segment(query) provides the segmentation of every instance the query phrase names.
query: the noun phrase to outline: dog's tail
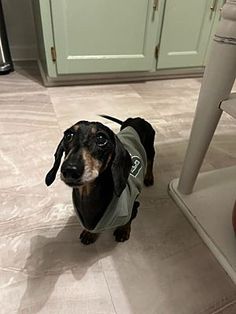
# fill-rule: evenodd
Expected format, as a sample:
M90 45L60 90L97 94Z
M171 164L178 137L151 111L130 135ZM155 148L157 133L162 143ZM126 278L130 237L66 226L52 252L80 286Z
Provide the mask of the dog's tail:
M98 115L104 118L112 121L121 125L122 125L123 121L120 120L114 117L113 117L106 115Z

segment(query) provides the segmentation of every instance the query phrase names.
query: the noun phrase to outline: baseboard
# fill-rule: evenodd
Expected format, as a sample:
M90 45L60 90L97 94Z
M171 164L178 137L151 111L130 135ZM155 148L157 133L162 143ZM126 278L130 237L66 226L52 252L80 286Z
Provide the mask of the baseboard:
M13 61L28 61L37 60L37 46L35 45L31 45L33 46L11 46L10 48L11 54Z

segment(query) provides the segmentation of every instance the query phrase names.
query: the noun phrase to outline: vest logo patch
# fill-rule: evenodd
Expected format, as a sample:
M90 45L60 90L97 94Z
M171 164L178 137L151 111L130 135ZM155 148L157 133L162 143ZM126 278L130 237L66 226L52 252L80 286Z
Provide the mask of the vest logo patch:
M133 177L137 177L137 176L142 168L141 159L137 156L131 156L132 163L131 172L130 170L130 175L135 176Z

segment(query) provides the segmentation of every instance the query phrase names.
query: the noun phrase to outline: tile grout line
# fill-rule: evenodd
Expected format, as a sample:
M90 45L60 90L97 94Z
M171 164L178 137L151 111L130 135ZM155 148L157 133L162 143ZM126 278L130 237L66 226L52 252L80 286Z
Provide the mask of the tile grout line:
M29 95L40 94L44 93L48 95L48 91L45 89L46 90L30 91L22 91L11 93L13 92L5 92L4 94L4 92L0 94L0 98L8 97L10 96L25 95Z
M224 310L231 306L232 305L236 304L236 300L233 301L221 307L215 311L210 314L219 314L223 311L221 310Z
M102 268L103 275L106 282L107 286L111 299L114 311L115 314L118 314L116 310L115 306L111 292L107 279L106 274L105 275L104 268L103 270ZM103 268L103 266L101 267Z
M127 85L131 86L130 87L137 95L142 101L145 105L145 101L143 97L134 87L132 83Z
M48 88L46 88L47 94L50 100L50 103L52 106L56 121L56 123L61 134L63 134L63 130L64 131L61 127L59 123L59 117L55 108L55 104L53 103L51 94L50 93Z

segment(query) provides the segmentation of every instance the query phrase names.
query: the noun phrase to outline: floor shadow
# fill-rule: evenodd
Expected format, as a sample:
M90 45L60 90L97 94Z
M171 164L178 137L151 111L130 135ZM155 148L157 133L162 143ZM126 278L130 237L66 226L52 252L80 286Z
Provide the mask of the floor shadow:
M79 242L79 236L80 230L76 217L73 216L69 218L66 224L56 237L51 238L42 236L35 236L31 239L30 250L30 254L27 259L24 267L24 271L28 277L26 290L21 300L20 306L17 313L29 313L33 314L39 312L47 302L52 293L60 275L65 272L71 271L76 280L80 280L86 273L88 269L99 261L99 259L107 255L110 251L114 249L116 245L115 241L105 246L103 250L99 250L99 255L95 245L85 246Z
M42 86L44 86L43 82L38 65L36 61L18 61L14 63L14 68L16 72L22 75L28 79L29 79Z

